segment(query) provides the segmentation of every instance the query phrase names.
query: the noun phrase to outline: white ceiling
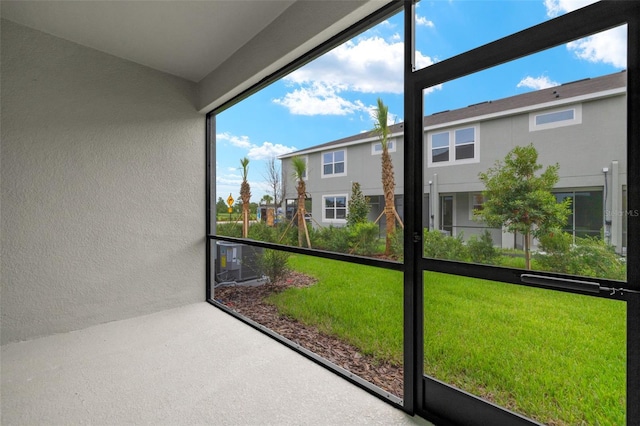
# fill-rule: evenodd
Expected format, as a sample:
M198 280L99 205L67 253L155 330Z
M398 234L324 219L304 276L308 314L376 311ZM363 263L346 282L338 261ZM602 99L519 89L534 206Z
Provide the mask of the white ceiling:
M296 0L220 0L198 1L177 0L169 1L104 1L94 0L72 1L10 1L2 0L1 5L2 17L23 25L165 72L196 82L202 79L282 14Z
M312 49L390 2L392 0L0 0L0 14L2 18L145 66L189 80L197 84L194 105L198 111L205 113L231 99Z

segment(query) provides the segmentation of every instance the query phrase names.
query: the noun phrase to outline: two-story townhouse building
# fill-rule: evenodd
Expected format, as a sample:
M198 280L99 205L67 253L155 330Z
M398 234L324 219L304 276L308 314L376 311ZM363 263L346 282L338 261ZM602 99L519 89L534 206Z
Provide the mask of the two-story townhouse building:
M474 209L481 209L483 184L478 175L494 165L516 146L534 144L539 154L538 162L545 166L559 163L559 180L554 190L557 200L572 198L572 211L565 229L575 236L603 236L622 253L626 250L626 204L626 71L601 76L434 114L424 117L424 189L423 226L466 238L489 228L473 216ZM290 159L297 155L307 159L307 189L316 226L345 225L352 182L359 182L371 205L370 220L378 218L384 206L381 184L380 144L374 133L363 133L281 156L283 179L291 180ZM403 122L391 127L390 150L396 175L396 207L401 217L403 213ZM490 229L495 244L506 248L522 246L521 237L498 229ZM294 203L296 197L290 190L285 198ZM286 188L296 188L292 181Z
M310 207L306 206L311 215L314 226L343 226L346 222L348 203L353 182L360 183L363 194L368 198L371 208L369 219L373 221L377 219L384 207L384 198L382 194L381 169L381 146L377 136L372 132L363 133L291 153L279 157L282 161L282 179L287 181L287 192L285 198L290 212L296 201L296 188L291 167L290 159L298 155L306 160L307 168L305 178ZM403 168L402 160L403 123L391 126L392 133L389 142L389 151L393 162L396 179L396 209L402 218L402 195L404 190L402 182ZM384 216L378 222L384 225Z

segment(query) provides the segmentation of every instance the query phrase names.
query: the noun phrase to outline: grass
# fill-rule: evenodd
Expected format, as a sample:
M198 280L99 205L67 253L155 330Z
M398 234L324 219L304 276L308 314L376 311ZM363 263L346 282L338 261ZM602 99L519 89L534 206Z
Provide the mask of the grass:
M402 332L403 317L402 308L402 276L399 272L375 268L370 270L364 266L312 257L294 255L289 258L289 265L294 269L315 277L319 280L318 284L307 288L292 288L270 297L269 301L277 306L281 312L291 316L306 324L314 325L324 332L338 337L360 348L361 352L382 360L388 360L398 365L402 364L403 343ZM367 275L374 272L375 276Z
M425 373L544 423L561 424L617 425L625 422L625 304L621 302L448 275L426 272L425 279ZM317 258L297 255L290 258L291 268L317 277L318 285L303 289L293 288L270 298L280 311L341 338L380 360L402 364L402 275L398 272Z
M235 212L235 210L232 214L226 213L217 213L216 216L216 221L221 222L242 222L242 213L240 212ZM250 216L250 220L257 220L257 217L255 213L251 213Z

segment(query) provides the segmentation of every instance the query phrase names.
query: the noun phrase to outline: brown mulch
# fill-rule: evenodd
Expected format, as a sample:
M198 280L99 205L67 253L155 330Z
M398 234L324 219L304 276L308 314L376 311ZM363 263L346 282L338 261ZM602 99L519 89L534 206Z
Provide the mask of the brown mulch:
M262 325L367 381L372 383L389 393L402 398L403 392L403 367L384 362L375 361L371 356L360 353L356 347L342 341L336 337L321 333L317 328L305 325L290 317L280 314L276 307L265 302L265 298L274 293L280 292L291 287L307 287L315 284L315 279L306 275L291 271L285 278L279 281L258 286L222 286L215 289L215 299L244 316Z

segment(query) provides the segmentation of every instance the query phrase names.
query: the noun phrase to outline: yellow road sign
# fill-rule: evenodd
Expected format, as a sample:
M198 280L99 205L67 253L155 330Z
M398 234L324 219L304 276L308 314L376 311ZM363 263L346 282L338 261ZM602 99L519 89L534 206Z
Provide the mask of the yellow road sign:
M229 206L230 208L233 205L234 201L234 200L231 194L230 194L228 198L227 199L227 203Z

